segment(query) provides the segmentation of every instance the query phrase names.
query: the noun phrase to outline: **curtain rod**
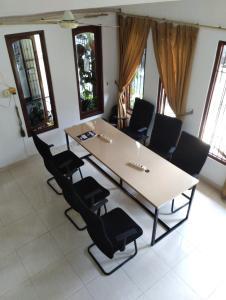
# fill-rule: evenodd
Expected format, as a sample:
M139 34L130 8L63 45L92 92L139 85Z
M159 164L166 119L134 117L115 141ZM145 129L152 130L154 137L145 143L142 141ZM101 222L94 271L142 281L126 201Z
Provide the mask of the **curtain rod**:
M120 12L116 14L126 16L136 17L144 19L148 19L147 18L152 20L170 22L180 25L184 25L200 27L205 28L217 30L222 30L226 31L226 27L218 26L209 25L196 23L192 23L180 21L171 20L164 18L152 17L148 16L144 16L129 14L121 12Z

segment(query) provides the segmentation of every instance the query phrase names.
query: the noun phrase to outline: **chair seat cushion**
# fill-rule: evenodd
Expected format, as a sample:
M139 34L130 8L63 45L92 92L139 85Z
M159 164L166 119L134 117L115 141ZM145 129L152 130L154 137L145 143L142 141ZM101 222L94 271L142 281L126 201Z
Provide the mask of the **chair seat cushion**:
M53 156L54 161L58 167L59 167L61 172L65 174L69 172L77 169L84 165L84 162L71 151L70 150L66 150L62 152ZM60 166L63 165L63 167Z
M129 231L133 230L133 234L129 235L129 236L126 241L126 245L135 240L143 234L143 231L141 227L135 223L131 217L125 213L122 209L118 208L115 208L106 214L101 216L102 219L108 236L112 243L114 248L115 248L115 251L120 250L123 246L123 241L119 241L117 240L117 236L119 236L123 233L129 232Z
M144 132L139 132L136 130L132 130L131 128L127 127L120 130L132 138L136 140L140 140L141 139L145 136L146 136L146 131Z
M104 199L110 195L109 191L102 186L93 178L89 176L90 177L86 177L79 181L73 184L74 188L75 188L76 192L86 204L88 207L92 209L92 207L96 208L96 209L103 205L108 200ZM96 205L98 203L101 205Z

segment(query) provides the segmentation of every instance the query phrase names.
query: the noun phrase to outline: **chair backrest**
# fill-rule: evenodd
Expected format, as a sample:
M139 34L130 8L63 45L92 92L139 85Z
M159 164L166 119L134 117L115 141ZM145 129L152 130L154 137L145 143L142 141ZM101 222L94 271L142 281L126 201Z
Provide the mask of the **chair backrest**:
M184 131L181 134L177 147L174 153L173 154L171 161L172 163L191 175L195 176L199 174L207 158L209 152L210 146L202 141L198 138Z
M115 252L113 245L109 238L103 221L101 217L90 210L80 198L79 200L79 212L83 218L87 226L87 230L91 238L95 244L104 254L110 258L113 258L113 256Z
M39 153L43 158L45 160L51 159L52 155L49 147L48 144L47 144L43 141L34 133L33 132L32 136L34 143Z
M154 125L153 128L150 141L149 148L153 149L154 151L167 154L172 147L175 147L178 141L182 125L182 121L176 118L171 117L167 116L157 113L155 117Z
M118 107L118 105L114 105L111 110L110 117L109 118L109 122L112 123L117 123L117 115L118 111L117 113Z
M142 99L136 98L133 110L130 121L129 126L130 129L137 130L145 127L148 128L152 119L153 114L154 110L154 105L151 103L147 101Z
M90 236L94 242L99 248L102 252L106 254L110 258L112 258L114 254L114 249L111 242L108 237L105 229L104 224L100 216L97 215L88 208L83 201L76 191L76 189L71 182L71 181L61 174L55 165L53 160L44 161L47 169L52 173L58 184L61 188L65 199L71 207L77 211L83 218L87 226L87 230Z
M77 205L76 207L76 199L73 195L73 186L70 181L66 177L62 175L56 166L53 159L52 158L48 160L44 160L44 163L46 168L54 177L57 183L62 190L65 200L67 201L70 206L72 206L77 212L79 209Z

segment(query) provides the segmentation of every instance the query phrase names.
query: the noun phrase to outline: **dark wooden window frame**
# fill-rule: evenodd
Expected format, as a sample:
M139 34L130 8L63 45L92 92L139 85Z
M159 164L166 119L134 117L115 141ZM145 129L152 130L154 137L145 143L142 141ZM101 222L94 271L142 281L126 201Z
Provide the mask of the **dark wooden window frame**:
M208 91L207 96L206 102L202 118L199 134L199 137L202 139L204 131L208 116L210 106L215 85L217 78L218 73L217 71L219 67L222 54L223 50L223 47L226 46L226 41L219 41L215 58L215 61L212 73ZM217 161L225 165L226 165L226 163L217 157L209 153L209 155L208 156Z
M78 98L80 115L80 119L83 119L103 113L104 111L104 106L103 85L103 67L102 46L102 36L101 27L99 26L81 26L83 27L79 27L72 30L72 39L73 43L74 55L76 74L77 84ZM97 89L98 105L97 109L95 109L91 111L84 112L82 110L80 98L79 78L77 60L76 48L75 39L75 35L82 33L86 33L84 32L89 32L94 33L95 41L95 46L96 52L95 50L96 62L96 69Z
M12 43L21 39L31 38L34 51L35 58L37 61L37 57L36 48L33 39L34 34L39 34L40 38L40 41L42 49L43 58L45 69L48 86L49 92L49 96L51 104L52 112L53 116L54 124L53 126L46 127L36 131L36 133L40 133L48 131L53 129L58 128L58 121L57 116L54 96L51 77L49 64L46 46L44 34L44 31L34 31L5 35L5 38L9 56L17 88L18 93L24 118L28 136L32 136L32 129L30 124L29 117L27 111L26 104L23 100L23 93L22 88L18 74L16 71L16 64L12 47ZM41 78L39 64L35 64L37 65L37 70L41 91L43 97L43 86Z

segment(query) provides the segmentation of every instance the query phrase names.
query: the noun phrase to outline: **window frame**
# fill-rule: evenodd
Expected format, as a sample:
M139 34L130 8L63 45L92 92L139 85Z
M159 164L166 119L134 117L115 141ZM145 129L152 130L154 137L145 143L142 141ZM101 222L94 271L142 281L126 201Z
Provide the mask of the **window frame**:
M207 96L203 113L200 127L199 134L199 138L202 139L203 137L206 124L210 107L213 94L217 78L218 74L217 70L218 70L221 60L221 58L224 46L226 46L226 41L224 41L220 40L218 43L217 49L215 57L214 64L208 90ZM218 157L209 152L208 156L222 164L226 165L226 161L224 161Z
M104 102L103 79L103 66L102 43L102 31L100 26L90 25L86 26L81 26L72 30L72 38L74 54L75 67L76 75L77 89L79 106L80 118L81 120L86 118L104 113ZM79 34L85 32L89 32L94 33L95 45L95 49L98 49L95 51L96 67L97 88L98 102L98 107L95 109L91 111L82 111L82 107L80 98L79 75L78 71L77 54L75 39L75 36Z
M39 31L34 31L11 34L5 35L5 39L7 47L13 73L15 81L22 110L27 132L29 138L34 130L37 134L58 128L58 121L54 96L51 76L45 39L44 33L43 29ZM45 68L46 76L48 87L49 95L54 123L54 125L50 126L37 130L32 129L30 122L29 116L27 110L26 103L24 99L22 87L19 76L17 70L16 62L14 58L14 54L12 46L13 42L15 42L21 39L31 39L37 68L37 72L40 86L41 94L43 98L43 85L40 73L40 68L39 63L37 63L38 57L37 59L37 55L36 48L34 42L34 35L38 34L40 38L40 42L42 50L43 61ZM30 85L28 89L30 90ZM47 104L42 104L45 106Z

